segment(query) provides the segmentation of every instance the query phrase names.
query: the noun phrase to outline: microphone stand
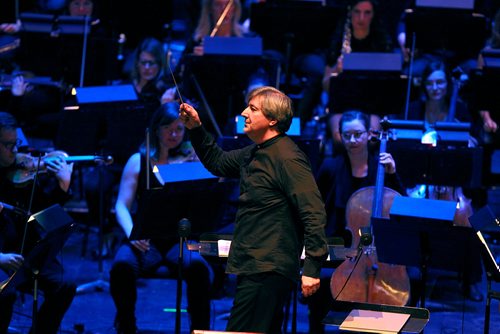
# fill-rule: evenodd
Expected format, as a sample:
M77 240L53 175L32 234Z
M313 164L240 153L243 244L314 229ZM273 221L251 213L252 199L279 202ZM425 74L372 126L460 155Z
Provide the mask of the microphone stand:
M184 243L189 235L191 231L191 224L189 220L184 218L179 221L178 225L179 243L178 271L177 285L176 306L175 334L180 334L181 322L181 310L182 290L183 274L182 276L183 257Z

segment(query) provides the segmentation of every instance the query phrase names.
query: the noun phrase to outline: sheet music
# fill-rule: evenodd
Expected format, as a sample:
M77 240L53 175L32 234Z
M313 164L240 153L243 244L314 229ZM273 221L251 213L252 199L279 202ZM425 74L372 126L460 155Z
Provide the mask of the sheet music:
M410 314L395 313L366 310L361 310L353 309L344 321L339 327L341 330L369 332L373 333L394 334L399 333L410 317Z

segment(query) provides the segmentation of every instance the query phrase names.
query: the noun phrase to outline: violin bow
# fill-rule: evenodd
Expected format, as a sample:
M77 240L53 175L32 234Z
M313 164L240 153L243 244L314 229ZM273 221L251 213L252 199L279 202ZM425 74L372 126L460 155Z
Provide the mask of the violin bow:
M216 25L215 26L210 34L210 37L214 37L216 34L227 14L232 5L233 1L234 0L230 0L226 6L223 12L217 21Z

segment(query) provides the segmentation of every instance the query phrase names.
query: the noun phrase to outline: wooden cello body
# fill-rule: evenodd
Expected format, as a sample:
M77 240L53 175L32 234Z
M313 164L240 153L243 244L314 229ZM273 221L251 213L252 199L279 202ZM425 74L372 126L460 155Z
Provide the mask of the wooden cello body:
M410 283L405 266L395 265L378 262L376 251L373 245L365 247L357 265L355 258L345 260L335 271L331 279L331 290L333 297L339 300L403 306L409 301ZM359 190L352 195L348 203L346 216L349 223L347 227L352 233L352 245L358 245L360 238L360 228L369 226L372 212L371 207L375 187L368 187ZM388 217L390 208L395 197L401 195L392 189L384 188L384 200L383 217ZM352 270L355 269L344 288L343 287Z
M370 245L363 246L361 242L361 231L371 230L371 218L388 218L390 208L396 196L401 196L398 192L384 187L384 167L379 163L375 187L368 187L360 189L351 196L347 204L346 211L347 228L352 234L352 247L358 248L358 254L355 258L347 259L336 269L331 278L330 286L333 298L337 300L403 306L408 303L410 291L410 282L405 266L388 264L379 262L373 240ZM385 152L386 141L382 139L379 152Z

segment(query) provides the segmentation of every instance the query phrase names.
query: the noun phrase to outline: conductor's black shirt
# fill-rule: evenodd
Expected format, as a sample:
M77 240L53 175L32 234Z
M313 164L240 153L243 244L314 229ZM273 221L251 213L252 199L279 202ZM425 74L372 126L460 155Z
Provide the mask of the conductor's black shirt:
M321 196L314 179L308 159L290 138L285 135L280 135L258 145L253 144L241 149L224 152L215 142L211 135L201 127L191 131L191 139L197 155L208 170L217 176L240 178L240 194L234 234L228 258L227 273L246 275L267 272L276 272L294 280L298 280L300 271L300 255L305 245L305 256L303 274L310 277L319 277L322 261L326 260L328 250L324 230L326 222L326 215Z

